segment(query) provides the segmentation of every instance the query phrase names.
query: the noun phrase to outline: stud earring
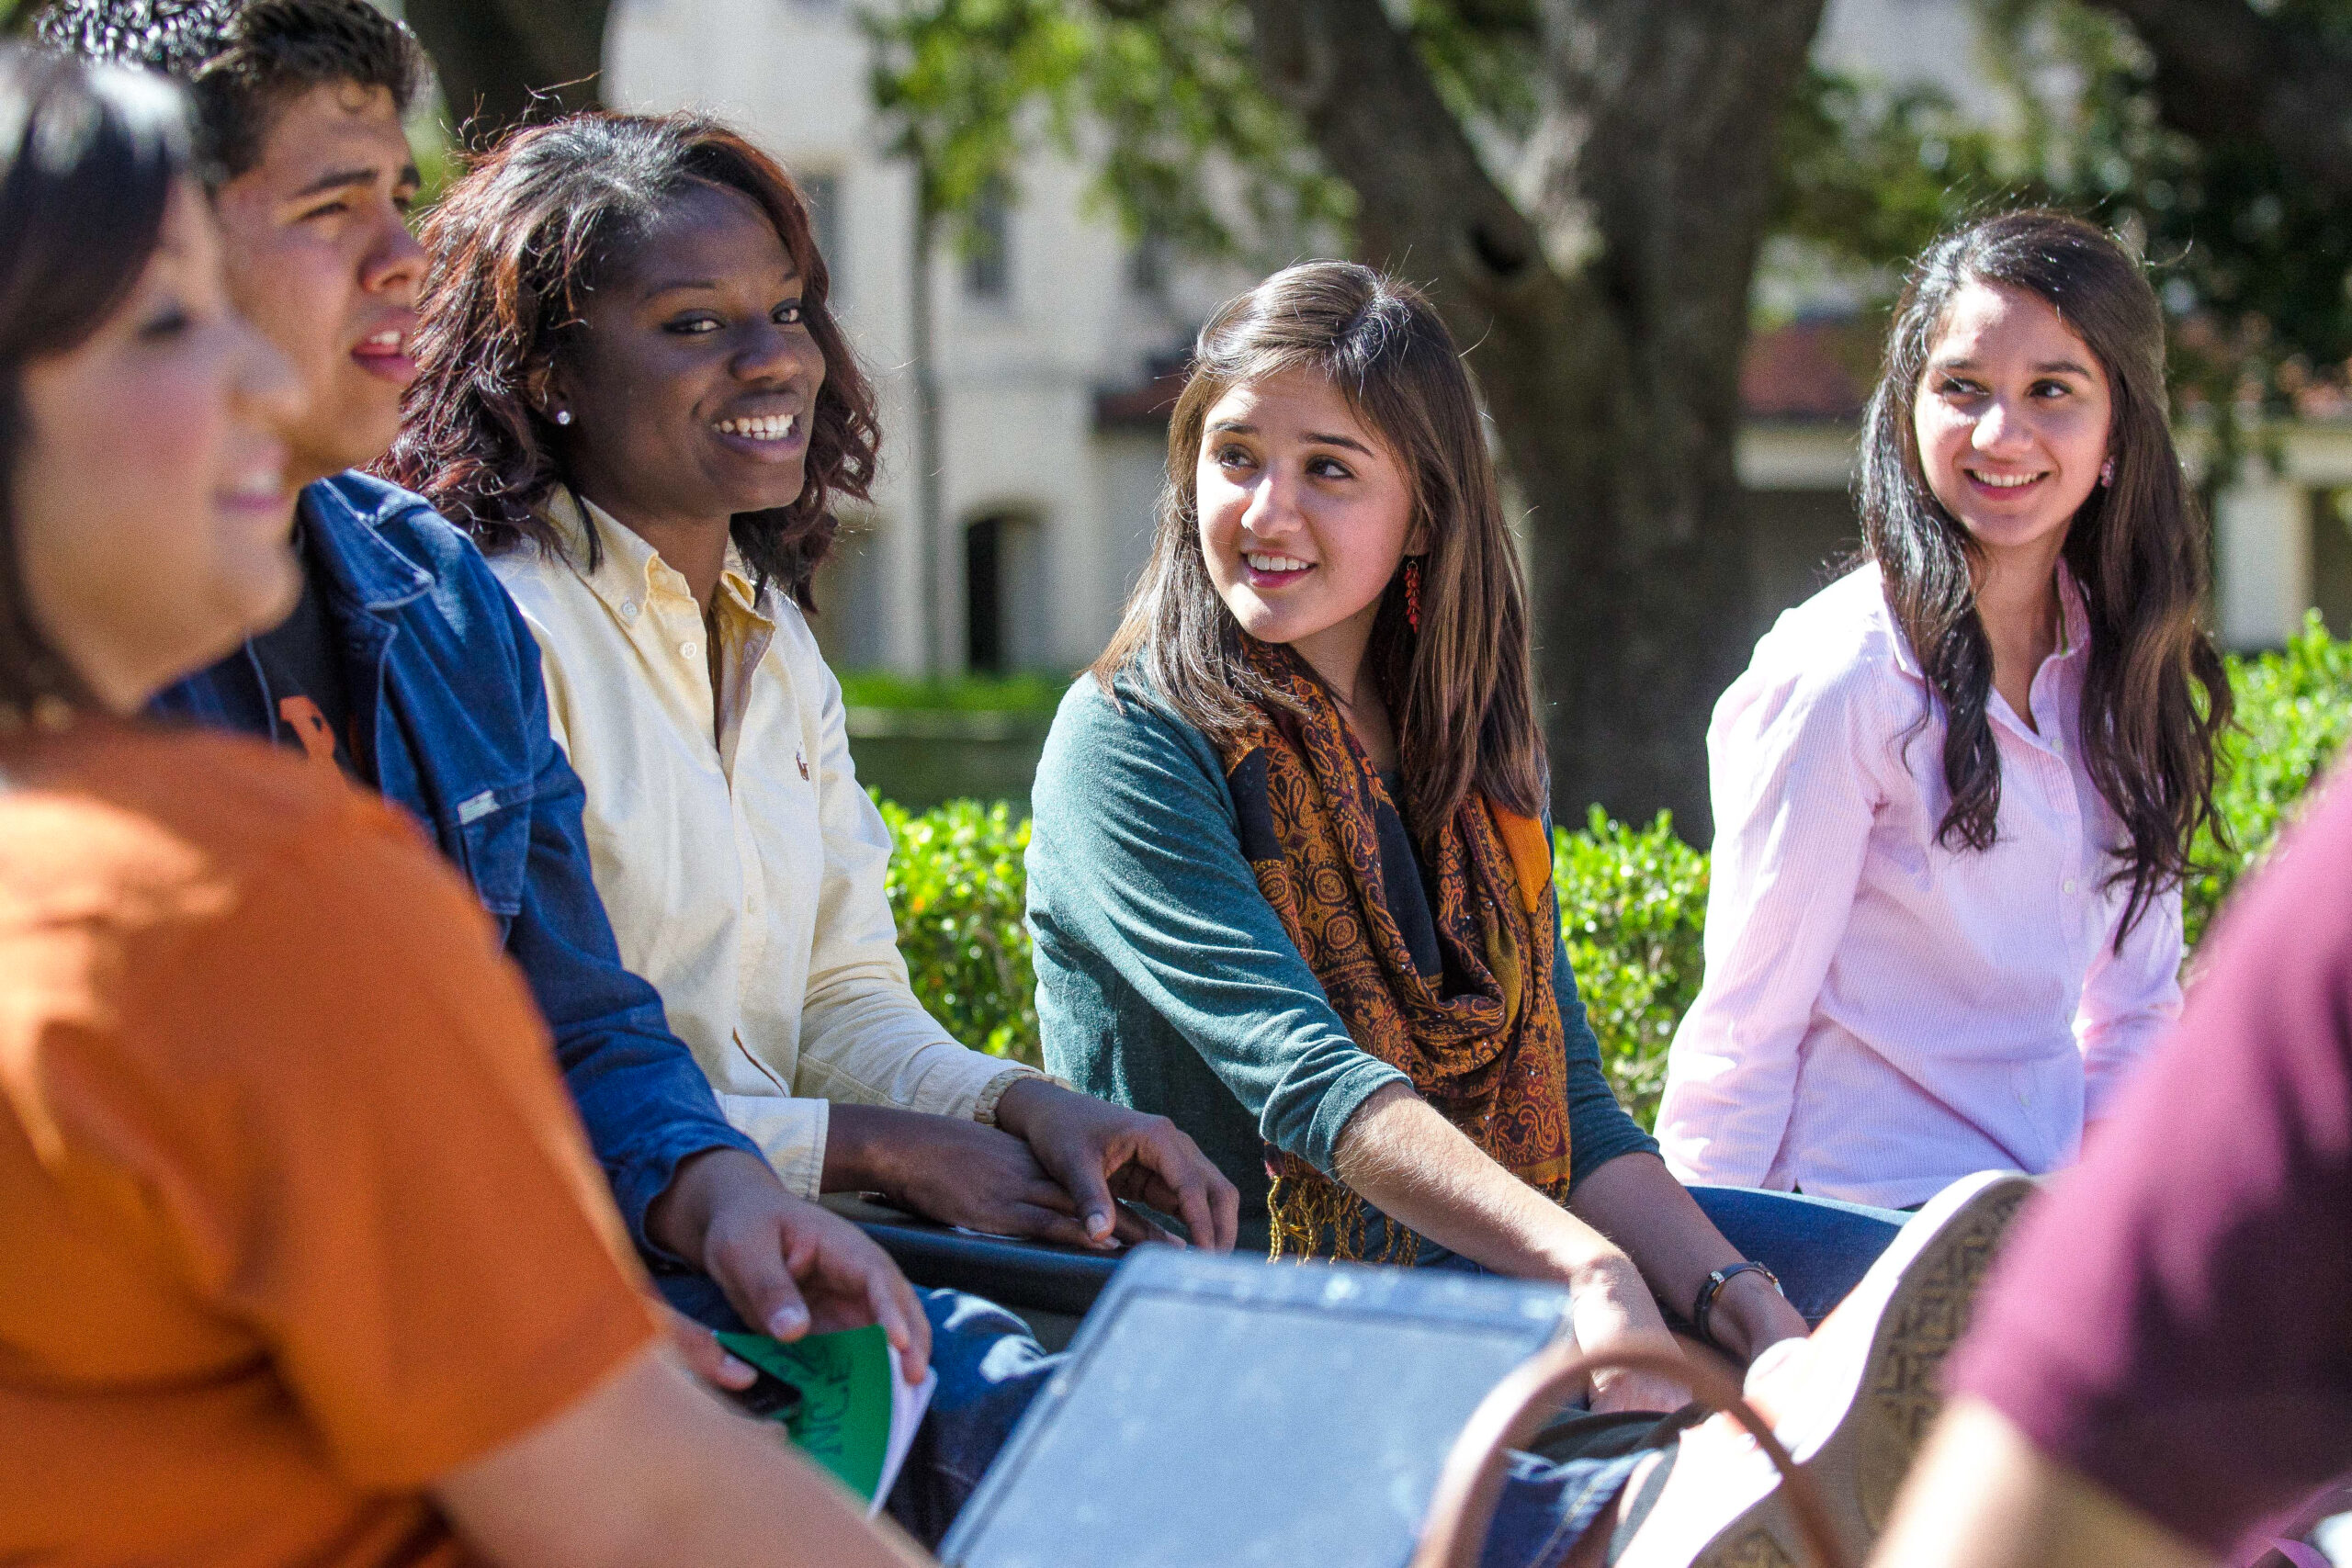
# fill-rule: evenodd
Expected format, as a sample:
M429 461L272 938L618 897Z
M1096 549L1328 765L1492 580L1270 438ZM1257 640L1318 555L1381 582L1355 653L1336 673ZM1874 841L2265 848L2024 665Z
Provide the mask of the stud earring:
M2114 460L2110 457L2105 461L2100 471L2099 481L2102 486L2111 485L2114 475Z
M559 409L553 416L556 423L561 426L569 426L572 421L571 412L567 409Z

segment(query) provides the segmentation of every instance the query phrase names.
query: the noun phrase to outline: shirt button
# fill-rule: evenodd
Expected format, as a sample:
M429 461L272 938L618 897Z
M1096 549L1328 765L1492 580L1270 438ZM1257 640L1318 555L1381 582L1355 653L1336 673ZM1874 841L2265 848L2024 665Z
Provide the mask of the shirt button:
M698 646L695 642L690 640L683 642L678 646L681 656L689 659L695 658L699 650Z
M2078 883L2076 879L2069 878L2063 883L2063 891L2066 894L2071 896L2076 893L2078 888Z
M633 599L623 601L619 608L622 617L627 621L634 621L638 616L639 610L639 603Z

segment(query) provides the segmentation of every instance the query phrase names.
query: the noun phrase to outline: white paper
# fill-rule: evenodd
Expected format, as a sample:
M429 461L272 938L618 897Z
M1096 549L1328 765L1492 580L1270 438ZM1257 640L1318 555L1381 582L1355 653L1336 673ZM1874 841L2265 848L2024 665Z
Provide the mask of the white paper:
M869 1518L878 1516L900 1470L919 1426L938 1383L936 1371L928 1368L921 1383L910 1384L904 1379L899 1355L895 1346L888 1347L891 1378L892 1411L886 1453L869 1510Z

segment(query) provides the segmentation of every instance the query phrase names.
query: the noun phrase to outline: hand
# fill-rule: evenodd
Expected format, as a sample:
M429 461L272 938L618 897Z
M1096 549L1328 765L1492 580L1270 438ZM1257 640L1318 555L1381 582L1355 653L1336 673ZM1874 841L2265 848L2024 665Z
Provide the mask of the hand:
M658 1299L655 1303L658 1314L662 1318L673 1348L694 1377L722 1390L739 1392L751 1386L757 1379L757 1370L723 1348L712 1330Z
M1133 1218L1114 1199L1129 1199L1182 1217L1195 1245L1213 1252L1228 1252L1238 1232L1238 1191L1184 1134L1165 1117L1145 1114L1061 1088L1043 1078L1025 1078L1005 1090L997 1107L998 1126L1023 1139L1036 1160L1075 1201L1087 1244L1102 1247L1126 1237L1122 1227ZM1175 1240L1155 1225L1147 1239Z
M1106 1250L1123 1241L1145 1239L1151 1230L1139 1218L1124 1214L1113 1240L1097 1244L1080 1222L1075 1200L1043 1167L1022 1138L976 1122L891 1108L835 1103L831 1108L822 1180L825 1190L875 1191L912 1213L979 1232Z
M1709 1325L1722 1348L1744 1364L1752 1364L1767 1348L1784 1340L1807 1337L1810 1330L1803 1316L1762 1274L1750 1269L1733 1277L1720 1289L1711 1311Z
M1640 1275L1629 1260L1618 1254L1581 1268L1570 1280L1572 1326L1580 1348L1600 1355L1616 1349L1645 1349L1679 1358L1681 1353ZM1603 1369L1592 1374L1591 1406L1595 1412L1645 1411L1672 1413L1690 1402L1689 1388L1655 1371Z
M711 1275L743 1320L780 1340L879 1323L899 1356L908 1382L920 1382L928 1364L930 1325L908 1282L887 1253L849 1221L786 1192L765 1163L739 1149L707 1151L686 1161L648 1214L647 1228L658 1243ZM695 1348L681 1344L693 1366Z

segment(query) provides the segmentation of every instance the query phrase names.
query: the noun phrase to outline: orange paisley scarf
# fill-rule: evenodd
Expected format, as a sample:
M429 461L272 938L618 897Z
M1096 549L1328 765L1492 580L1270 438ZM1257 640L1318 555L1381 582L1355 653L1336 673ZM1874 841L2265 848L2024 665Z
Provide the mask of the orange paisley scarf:
M1570 1169L1564 1032L1552 975L1558 929L1547 839L1540 823L1472 795L1448 821L1413 834L1443 972L1427 976L1417 966L1388 898L1379 848L1381 813L1400 813L1323 685L1288 649L1244 639L1253 667L1300 703L1305 716L1271 707L1252 729L1220 744L1221 758L1257 884L1359 1046L1408 1076L1419 1093L1498 1163L1558 1202L1566 1200ZM1273 1257L1365 1258L1367 1207L1363 1199L1293 1155L1267 1146ZM1371 1261L1412 1263L1420 1238L1392 1222Z

